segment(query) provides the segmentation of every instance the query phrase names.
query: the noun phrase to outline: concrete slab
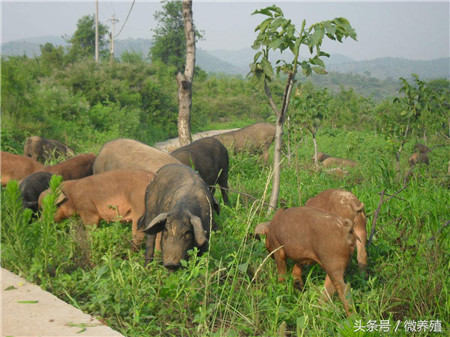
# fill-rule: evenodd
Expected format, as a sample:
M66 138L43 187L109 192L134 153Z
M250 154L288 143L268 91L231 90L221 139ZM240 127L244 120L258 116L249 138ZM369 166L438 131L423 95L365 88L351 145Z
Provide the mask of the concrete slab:
M85 337L110 336L119 337L123 335L104 325L99 321L91 316L57 298L57 297L43 290L36 285L30 283L7 270L2 268L1 271L1 336L28 337L34 336Z
M180 144L178 138L173 138L162 142L154 143L154 147L163 151L167 153L169 153L180 147ZM233 128L235 129L219 130L215 130L205 131L191 135L193 141L197 140L201 138L214 136L220 134L237 130L239 130L239 128Z

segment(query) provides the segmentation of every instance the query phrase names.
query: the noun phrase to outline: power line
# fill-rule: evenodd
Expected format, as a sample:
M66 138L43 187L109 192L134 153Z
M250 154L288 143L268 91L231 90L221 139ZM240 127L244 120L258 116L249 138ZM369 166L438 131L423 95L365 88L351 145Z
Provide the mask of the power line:
M128 13L123 25L122 26L120 30L116 36L113 38L117 38L125 26L130 15L132 10L135 3L135 0L133 0L133 2Z

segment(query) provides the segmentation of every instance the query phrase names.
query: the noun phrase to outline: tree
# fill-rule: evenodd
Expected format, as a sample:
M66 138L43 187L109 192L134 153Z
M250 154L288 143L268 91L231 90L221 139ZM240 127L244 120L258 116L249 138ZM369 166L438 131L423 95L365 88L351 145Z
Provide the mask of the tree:
M176 67L176 71L183 71L186 59L186 41L183 18L183 6L181 0L174 1L163 1L163 10L155 12L154 17L158 24L156 29L154 29L153 41L153 45L150 49L149 55L153 63L158 60L168 65L172 65ZM196 41L202 38L201 33L194 28L194 33Z
M178 135L181 147L191 143L190 126L190 116L192 101L192 84L194 75L195 63L195 35L193 23L192 6L192 0L183 0L182 4L184 27L186 46L186 63L184 74L179 71L176 77L178 88L178 102L179 106L178 127Z
M95 19L94 15L87 15L80 18L77 24L77 28L73 36L67 41L71 44L68 55L69 61L72 62L80 58L87 57L94 57L95 53ZM105 57L108 55L106 37L108 33L108 29L106 25L99 23L98 31L99 39L99 46L100 54Z
M400 145L396 154L396 163L397 171L400 167L400 157L403 147L407 140L412 127L415 127L417 131L419 130L423 131L423 137L426 144L426 135L427 121L429 121L431 113L430 108L430 102L432 98L432 92L427 87L426 82L420 80L417 74L412 74L415 83L413 84L409 83L405 78L400 78L402 86L399 90L399 94L403 92L404 96L395 98L393 103L400 104L403 108L400 114L399 123L392 125L391 128L399 139Z
M43 70L49 75L54 68L59 69L64 65L64 50L62 46L55 47L52 43L47 43L44 45L40 45L40 49L41 53L40 59L42 66Z
M286 19L281 9L274 5L264 9L258 10L253 13L268 16L265 20L256 27L255 31L259 32L252 48L259 51L255 54L250 73L252 80L255 85L264 89L270 105L276 116L275 148L274 159L274 171L271 196L269 204L269 213L275 208L278 202L281 172L281 151L284 119L288 109L291 94L294 87L298 65L302 68L304 75L309 76L313 71L318 74L326 74L325 64L321 57L330 55L320 50L324 36L342 42L343 38L351 37L356 41L356 33L346 18L339 18L314 24L306 29L306 21L303 22L299 33L290 20ZM277 75L281 72L287 76L281 107L277 107L268 84L274 76L274 71L269 59L269 50L277 50L281 52L288 50L292 52L293 58L291 63L279 60L275 63ZM299 61L300 46L308 47L310 54L316 54L305 61Z
M295 110L292 114L291 122L300 125L308 130L312 134L315 152L314 155L314 160L316 168L318 169L318 149L316 137L317 132L323 121L327 116L329 110L328 105L331 98L326 88L320 89L316 89L309 83L298 86L292 102Z

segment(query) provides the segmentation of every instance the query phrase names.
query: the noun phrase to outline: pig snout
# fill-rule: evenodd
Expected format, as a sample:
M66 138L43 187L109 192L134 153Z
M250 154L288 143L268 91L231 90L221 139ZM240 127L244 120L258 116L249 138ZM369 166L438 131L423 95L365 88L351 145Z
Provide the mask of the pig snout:
M164 267L172 271L174 271L178 270L181 266L180 262L177 262L173 260L168 260L170 261L164 261L163 264Z

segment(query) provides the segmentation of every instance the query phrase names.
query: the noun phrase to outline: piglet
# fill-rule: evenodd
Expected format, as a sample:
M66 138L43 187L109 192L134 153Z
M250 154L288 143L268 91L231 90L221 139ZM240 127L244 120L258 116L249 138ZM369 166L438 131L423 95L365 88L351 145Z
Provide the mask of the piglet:
M283 282L287 271L286 262L288 258L294 260L295 264L292 272L295 287L299 289L303 288L302 273L302 266L306 264L319 263L326 273L325 284L326 293L330 296L337 290L338 294L344 305L348 317L350 313L350 306L345 297L346 285L344 281L344 273L354 251L356 238L353 229L352 221L309 207L296 207L285 209L279 209L270 222L260 223L255 230L256 235L266 235L266 247L269 253L273 253L279 274L278 281Z

